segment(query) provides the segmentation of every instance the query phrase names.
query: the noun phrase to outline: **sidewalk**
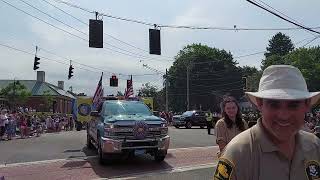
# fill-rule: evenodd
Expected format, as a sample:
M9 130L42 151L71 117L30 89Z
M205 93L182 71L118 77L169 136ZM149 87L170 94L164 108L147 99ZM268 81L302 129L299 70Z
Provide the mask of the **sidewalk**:
M209 163L213 163L217 161L216 153L219 148L215 146L209 147L187 148L182 148L169 150L168 154L164 162L160 163L153 162L151 156L137 157L129 160L119 161L119 162L109 166L101 166L98 162L97 157L93 157L76 159L65 159L35 162L4 165L0 166L0 177L4 176L6 180L16 180L53 179L74 179L81 180L107 178L118 178L133 177L148 173L159 173L160 175L167 172L175 172L177 169L187 167L198 167L202 165L208 165ZM211 170L214 165L211 164Z

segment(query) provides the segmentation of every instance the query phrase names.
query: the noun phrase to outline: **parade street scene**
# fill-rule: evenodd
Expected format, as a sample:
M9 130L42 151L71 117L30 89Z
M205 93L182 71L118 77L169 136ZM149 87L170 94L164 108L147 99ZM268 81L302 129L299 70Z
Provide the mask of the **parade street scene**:
M137 1L69 0L0 0L0 180L202 180L320 180L320 24L316 19L320 14L320 1L260 0L211 1L145 0Z

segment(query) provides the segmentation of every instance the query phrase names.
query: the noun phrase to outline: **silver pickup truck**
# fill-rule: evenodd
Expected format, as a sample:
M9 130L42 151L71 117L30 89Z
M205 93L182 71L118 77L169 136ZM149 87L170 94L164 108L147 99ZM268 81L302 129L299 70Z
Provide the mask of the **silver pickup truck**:
M156 162L160 162L164 160L168 150L170 141L167 124L165 120L153 115L147 106L142 102L138 101L108 100L103 102L103 104L100 112L94 111L90 113L92 117L88 124L87 133L87 144L88 148L97 148L100 163L104 164L112 162L115 159L148 153L154 156Z

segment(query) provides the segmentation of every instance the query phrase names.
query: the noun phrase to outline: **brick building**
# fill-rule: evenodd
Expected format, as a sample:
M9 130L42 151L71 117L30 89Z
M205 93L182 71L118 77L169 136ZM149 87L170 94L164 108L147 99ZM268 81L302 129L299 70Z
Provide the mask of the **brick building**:
M58 81L58 85L55 85L45 82L45 71L37 71L37 80L19 80L20 83L24 85L31 94L31 95L26 102L25 106L36 110L37 111L49 111L57 113L71 113L74 100L77 98L67 91L64 90L64 81ZM0 88L3 88L14 82L14 80L0 80ZM52 105L49 106L49 109L45 104L45 97L50 95L53 99ZM0 104L6 104L6 99L0 97Z

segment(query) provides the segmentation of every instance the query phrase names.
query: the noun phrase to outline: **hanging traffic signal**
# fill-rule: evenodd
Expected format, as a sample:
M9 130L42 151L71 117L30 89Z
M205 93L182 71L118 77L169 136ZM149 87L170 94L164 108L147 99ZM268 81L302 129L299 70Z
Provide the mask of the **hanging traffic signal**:
M41 63L39 62L40 58L39 58L36 56L35 55L34 62L33 70L35 70L39 69L39 65Z
M74 69L71 64L69 67L68 79L72 79L71 78L73 75L73 69Z
M89 47L98 48L103 48L103 21L101 20L96 20L90 19L89 22Z
M160 30L156 29L149 29L149 52L150 54L161 55L161 49L160 34Z
M113 76L110 78L110 86L113 87L118 87L118 79L115 75L111 75Z
M248 89L247 84L247 77L242 77L242 84L243 90L247 90Z

